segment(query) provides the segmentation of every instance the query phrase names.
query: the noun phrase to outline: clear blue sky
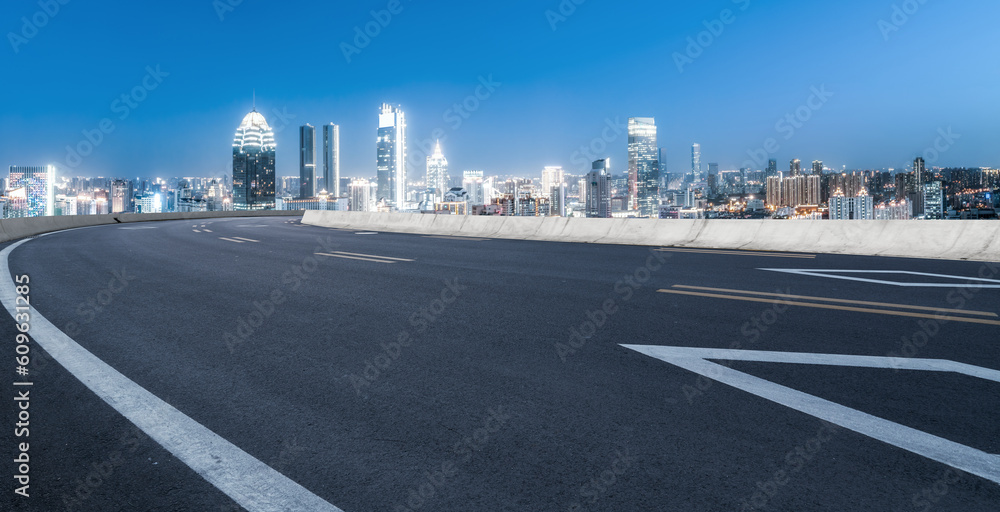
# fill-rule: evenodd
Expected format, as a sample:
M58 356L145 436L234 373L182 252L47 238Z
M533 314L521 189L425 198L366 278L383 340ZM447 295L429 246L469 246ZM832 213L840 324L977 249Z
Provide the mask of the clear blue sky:
M773 155L784 169L791 157L851 168L899 167L934 144L940 128L960 135L933 165L948 166L1000 166L1000 70L996 27L1000 6L995 0L928 1L885 39L879 20L892 23L893 1L847 0L836 2L713 0L699 2L586 0L554 28L546 11L558 12L561 0L510 0L502 2L400 1L403 9L348 63L340 47L390 1L244 0L220 18L213 0L128 3L72 0L30 37L11 44L10 33L24 35L22 16L45 20L36 1L8 2L0 26L6 37L0 53L4 107L0 112L0 153L4 165L58 163L67 174L130 176L220 175L230 171L232 133L251 106L251 90L257 89L257 108L280 127L276 109L296 116L277 136L279 175L297 174L297 125L336 122L342 126L342 174L374 177L377 110L382 101L402 105L408 117L411 152L438 127L449 136L443 146L453 172L483 168L487 173L537 175L545 164L579 171L579 148L601 137L606 121L634 116L655 116L670 172L689 171L690 143L701 142L704 162L719 162L723 169L738 167L771 136L780 143ZM825 86L834 95L788 140L775 122L808 102L811 87ZM680 73L674 59L725 8L735 19ZM76 168L67 167L67 147L83 140L82 131L98 129L102 118L111 118L115 128ZM458 128L447 110L475 92L481 75L502 83ZM123 118L116 98L142 84L148 65L170 74ZM626 136L608 132L610 141L599 157L611 156L617 173L625 170Z

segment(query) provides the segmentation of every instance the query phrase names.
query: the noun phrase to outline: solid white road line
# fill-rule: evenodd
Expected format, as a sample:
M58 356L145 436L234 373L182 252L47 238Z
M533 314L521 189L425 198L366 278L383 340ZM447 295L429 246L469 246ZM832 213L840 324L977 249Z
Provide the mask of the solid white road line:
M621 345L624 347L688 370L711 379L911 452L1000 484L1000 457L899 424L784 386L711 362L707 359L754 361L904 369L934 371L953 371L994 381L1000 378L998 371L950 361L880 357L767 352L658 346Z
M214 486L251 512L319 511L324 512L344 512L237 447L135 383L85 349L61 331L32 307L30 338L99 397ZM7 246L0 254L0 300L10 315L15 315L16 290L9 267L9 254L28 239Z
M958 276L908 271L888 270L840 270L818 269L789 269L761 268L757 270L787 273L799 275L870 283L904 287L953 288L964 286L966 281L974 281L987 284L976 284L975 288L986 288L993 289L1000 288L1000 280L987 279L983 278ZM954 283L918 283L891 281L841 275L836 274L901 274L951 279L957 281Z

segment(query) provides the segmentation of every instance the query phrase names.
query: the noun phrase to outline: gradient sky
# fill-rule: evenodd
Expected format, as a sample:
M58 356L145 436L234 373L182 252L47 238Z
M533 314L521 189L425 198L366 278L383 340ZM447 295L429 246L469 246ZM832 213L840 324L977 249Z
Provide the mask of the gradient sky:
M275 110L295 116L277 136L278 175L298 174L298 125L341 124L343 176L374 176L377 111L383 101L401 105L408 117L411 154L439 128L448 136L443 145L453 175L474 168L494 174L538 175L544 165L562 165L570 172L582 171L580 148L609 134L608 148L594 157L612 157L616 173L625 171L627 136L603 130L608 120L625 122L629 116L655 116L670 172L690 171L690 144L701 142L704 162L719 162L722 169L737 168L771 136L781 145L772 156L783 170L791 158L853 168L901 167L934 145L940 128L960 135L932 166L1000 166L1000 71L996 25L1000 4L994 0L928 1L885 39L879 21L892 22L894 1L849 0L814 2L772 0L632 1L586 0L554 28L545 11L559 12L560 0L509 0L501 2L401 1L402 9L348 64L341 49L388 1L243 0L220 18L216 7L239 0L177 0L168 2L71 1L15 50L8 33L22 34L23 20L41 11L36 1L7 2L0 27L7 36L1 49L4 107L0 112L0 155L5 166L56 163L66 176L215 176L230 172L232 133L251 106L251 91L256 89L257 107L274 127L284 125ZM725 8L736 18L681 74L673 59ZM808 102L811 88L823 86L834 95L788 140L775 122ZM142 83L148 65L170 74L122 121L113 101ZM490 77L503 84L456 128L448 109L475 93L480 77ZM115 128L78 166L68 167L66 146L75 146L106 117ZM423 164L409 172L423 176Z

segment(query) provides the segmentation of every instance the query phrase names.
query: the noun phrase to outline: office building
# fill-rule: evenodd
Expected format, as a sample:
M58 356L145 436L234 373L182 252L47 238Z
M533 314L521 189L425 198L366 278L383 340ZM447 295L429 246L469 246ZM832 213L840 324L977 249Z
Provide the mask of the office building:
M792 177L801 176L801 159L793 159L790 163L790 171L789 175Z
M942 182L938 181L934 181L923 184L923 206L924 218L930 220L937 220L944 219L945 205L944 188Z
M611 218L611 176L610 159L604 159L593 162L591 172L587 174L586 179L585 205L587 217L596 218Z
M701 148L700 144L696 143L692 147L692 170L693 178L694 182L699 182L702 180L701 171Z
M275 205L275 154L276 148L273 131L264 117L254 109L251 113L247 114L237 129L233 145L233 209L240 211L273 209Z
M778 176L777 164L777 160L773 159L769 159L765 177Z
M50 216L55 215L54 194L55 167L48 164L48 166L10 166L7 186L7 190L12 191L22 190L17 195L17 205L8 204L9 216L25 217Z
M363 212L372 211L371 190L371 183L365 179L356 179L351 181L349 189L349 194L350 201L349 205L350 211L361 211Z
M441 149L440 140L435 145L433 155L426 157L426 184L428 191L432 194L433 202L441 202L445 193L451 188L448 185L449 180L448 167L448 161L444 156Z
M341 196L340 185L340 133L338 125L331 123L323 126L323 144L324 152L323 187L332 197L337 198Z
M131 213L135 212L134 192L133 184L132 180L116 179L111 181L110 196L111 213Z
M300 168L299 172L300 180L300 188L298 197L301 199L312 198L317 195L316 182L316 129L311 125L307 124L300 127Z
M377 187L376 202L384 203L390 208L402 210L406 207L406 125L404 112L397 107L386 104L382 104L379 115L379 122L377 136Z
M820 177L823 173L823 162L818 160L814 160L812 164L812 174Z
M657 130L654 118L633 117L628 120L628 144L630 197L629 201L632 208L640 217L649 217L656 218L659 214L659 187L660 183L659 150L657 143Z
M913 174L914 184L918 187L928 183L928 177L925 165L925 161L922 157L918 157L914 160L913 167Z

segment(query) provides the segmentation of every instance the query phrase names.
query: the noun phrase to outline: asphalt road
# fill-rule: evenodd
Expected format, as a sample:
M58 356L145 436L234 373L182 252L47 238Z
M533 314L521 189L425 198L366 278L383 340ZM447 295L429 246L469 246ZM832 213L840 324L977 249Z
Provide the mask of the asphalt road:
M149 392L310 492L347 512L423 510L444 511L846 511L1000 510L1000 484L657 359L621 345L643 345L946 360L1000 370L1000 289L969 286L968 276L1000 279L1000 267L981 263L822 255L749 254L718 251L660 251L637 247L359 233L301 225L295 218L167 222L86 228L35 238L14 249L9 258L11 275L30 275L32 305L85 349ZM0 510L237 511L238 503L122 416L35 344L31 368L30 498L15 495L16 481L6 476ZM1000 454L1000 383L957 373L737 360L726 367L988 454ZM12 376L16 332L11 316L2 315L4 395L15 395ZM3 453L16 456L17 409L7 398L0 438ZM760 269L902 271L930 274L801 274ZM6 462L2 474L12 475L18 464ZM908 283L901 286L843 277Z

